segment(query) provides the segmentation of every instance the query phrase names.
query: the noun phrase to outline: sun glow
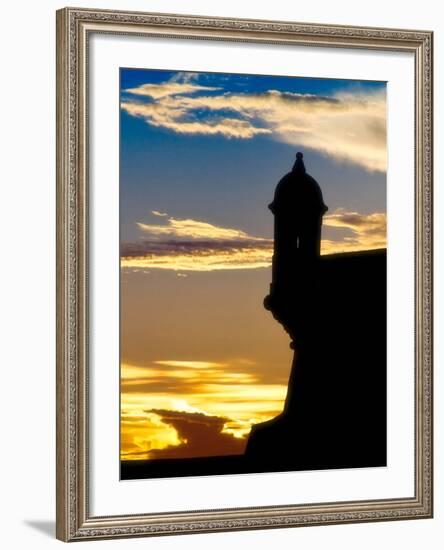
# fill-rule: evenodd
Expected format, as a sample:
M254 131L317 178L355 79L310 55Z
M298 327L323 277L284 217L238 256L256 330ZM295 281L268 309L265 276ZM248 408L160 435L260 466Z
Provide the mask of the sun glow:
M186 438L180 433L183 426L193 425L197 434L196 426L199 425L215 438L217 449L217 439L233 439L238 453L242 452L252 425L274 417L282 411L286 393L286 384L272 384L260 383L259 377L252 369L253 365L246 361L219 362L207 361L158 360L144 366L121 364L121 460L130 460L158 458L162 450L168 450L169 457L174 456L174 448L182 450ZM214 452L210 446L206 454ZM201 457L205 455L205 450L201 450Z

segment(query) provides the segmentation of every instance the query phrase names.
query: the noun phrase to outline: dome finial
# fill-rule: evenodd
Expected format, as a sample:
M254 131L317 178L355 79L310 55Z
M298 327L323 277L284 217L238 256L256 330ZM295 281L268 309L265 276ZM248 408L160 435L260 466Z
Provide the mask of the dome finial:
M305 166L303 160L303 156L302 152L297 152L296 155L296 160L293 167L293 172L300 174L304 174L306 173Z

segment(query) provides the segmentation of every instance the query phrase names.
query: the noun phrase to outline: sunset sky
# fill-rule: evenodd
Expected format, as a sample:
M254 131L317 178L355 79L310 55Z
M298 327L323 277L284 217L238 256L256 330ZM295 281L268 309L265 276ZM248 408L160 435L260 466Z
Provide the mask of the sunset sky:
M379 82L129 69L121 69L120 190L121 261L121 459L171 458L242 453L251 425L275 416L282 410L292 357L288 336L261 304L271 281L273 215L268 209L278 180L292 168L296 151L302 150L307 171L320 183L328 210L324 218L322 254L386 247L386 84Z

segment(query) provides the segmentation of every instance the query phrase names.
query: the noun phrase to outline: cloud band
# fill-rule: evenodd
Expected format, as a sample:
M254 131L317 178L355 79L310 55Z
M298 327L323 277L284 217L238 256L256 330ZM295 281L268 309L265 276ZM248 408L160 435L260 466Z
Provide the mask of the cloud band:
M351 162L366 170L384 172L386 168L386 100L385 91L373 92L339 93L334 96L327 96L270 90L260 93L240 93L228 92L219 87L202 86L196 83L171 81L161 83L144 84L136 88L127 89L121 103L121 109L131 116L141 118L152 126L164 128L179 134L196 135L219 135L228 138L251 139L259 135L267 135L273 139L291 144L315 149L339 161Z
M139 269L155 268L177 271L206 271L267 268L271 265L273 250L273 240L251 235L242 230L217 226L198 220L174 218L162 215L163 224L151 224L139 223L139 228L151 237L137 242L121 244L121 267ZM333 233L337 230L346 234L339 239L323 238L321 254L326 254L382 248L386 247L386 215L382 213L363 214L338 210L324 217L324 227Z

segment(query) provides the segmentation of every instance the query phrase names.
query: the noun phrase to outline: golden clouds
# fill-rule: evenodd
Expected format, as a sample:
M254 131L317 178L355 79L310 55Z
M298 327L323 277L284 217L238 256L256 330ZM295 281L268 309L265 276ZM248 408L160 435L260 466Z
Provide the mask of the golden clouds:
M129 414L126 409L121 412L120 426L121 436L120 440L121 444L120 456L122 460L148 458L149 454L152 449L161 449L180 445L182 442L174 428L163 423L157 415L144 413L142 410L135 409L135 414Z
M137 224L140 229L151 236L151 240L144 240L138 243L123 244L121 254L121 268L151 268L166 269L178 271L207 271L260 268L269 266L272 248L272 240L251 235L240 229L223 227L199 220L189 219L180 219L162 215L163 223L152 224L142 223ZM159 213L154 210L155 215L159 218Z
M179 219L167 216L169 215L155 211L151 212L157 216L168 217L166 225L137 223L138 227L142 230L156 236L161 236L166 235L170 237L187 238L205 240L205 239L256 242L267 242L267 239L252 236L241 230L216 226L207 222L190 219Z
M334 241L326 239L322 241L322 253L333 253L349 251L355 251L384 248L387 246L386 225L387 225L386 214L377 212L365 215L360 214L356 212L347 212L343 210L336 210L338 211L324 217L324 226L326 227L346 230L346 235L339 241Z
M121 267L135 269L157 268L178 271L211 271L241 269L252 269L268 267L271 263L272 245L268 244L265 246L256 248L250 247L227 247L223 250L209 246L196 248L189 247L182 251L176 247L167 247L171 250L153 251L149 245L147 250L142 246L139 255L121 257Z
M275 416L281 412L286 393L286 384L264 384L254 370L254 363L241 358L223 362L178 360L156 360L145 366L121 364L121 458L127 460L134 459L189 456L190 447L195 456L219 454L242 453L245 445L245 438L254 424ZM184 445L190 439L190 446Z
M184 368L201 369L222 368L227 366L226 363L215 362L201 361L189 361L167 360L159 360L152 362L157 365Z
M189 82L168 81L163 83L144 85L124 91L131 97L122 101L121 108L130 115L142 118L151 125L168 129L180 134L221 135L228 138L249 139L262 134L293 145L303 146L317 150L337 160L354 163L369 171L386 171L386 101L385 92L360 92L327 96L294 93L271 90L260 93L239 93L225 92L220 88L208 87Z
M152 235L151 239L122 245L121 254L121 267L128 269L145 269L152 268L179 271L197 271L204 272L226 270L266 268L270 266L273 250L273 240L252 235L238 229L222 227L198 220L173 218L162 213L163 224L138 223L139 227L146 233ZM331 236L322 239L321 254L330 254L347 251L359 251L386 247L386 214L377 212L368 214L338 210L324 217L324 227Z

